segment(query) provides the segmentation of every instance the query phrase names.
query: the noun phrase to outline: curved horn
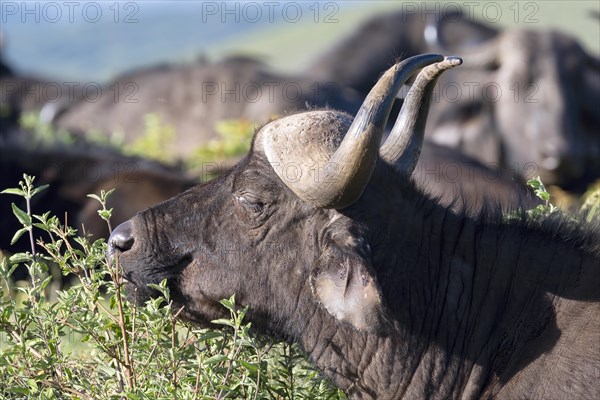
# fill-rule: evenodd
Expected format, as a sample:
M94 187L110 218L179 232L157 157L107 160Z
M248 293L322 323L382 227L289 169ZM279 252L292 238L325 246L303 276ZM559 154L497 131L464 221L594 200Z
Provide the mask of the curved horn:
M292 191L302 199L316 206L324 208L344 208L357 201L370 178L377 161L380 141L395 98L401 86L419 69L444 59L439 55L430 54L415 56L395 65L386 71L367 96L353 121L345 133L335 131L341 126L348 126L342 114L330 112L316 112L294 115L277 121L270 127L262 132L264 152L277 174ZM290 177L286 168L294 161L314 160L319 164L300 169ZM343 139L335 151L324 145L314 146L315 141L331 142L337 140L334 136L343 136ZM329 137L316 140L310 138L311 130L328 130ZM303 170L317 168L318 175Z
M402 173L410 176L415 167L419 157L423 140L425 126L432 93L436 82L441 73L462 63L462 59L458 57L446 57L444 60L424 68L418 75L405 100L397 120L386 142L380 148L380 158Z

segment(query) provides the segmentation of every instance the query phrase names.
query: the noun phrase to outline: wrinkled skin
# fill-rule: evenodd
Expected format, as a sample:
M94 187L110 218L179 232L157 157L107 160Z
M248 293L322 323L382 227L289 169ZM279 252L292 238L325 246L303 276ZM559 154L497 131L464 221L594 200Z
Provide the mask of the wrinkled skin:
M361 196L344 209L319 208L295 195L271 164L266 137L268 129L288 129L290 118L266 126L255 135L251 152L227 174L143 212L115 229L109 241L109 257L120 263L130 296L141 302L154 295L145 285L167 278L177 310L184 305L183 317L205 326L226 314L217 301L234 293L240 306L250 306L248 317L256 331L282 337L300 344L319 368L353 399L477 399L481 398L522 399L595 399L600 390L595 374L600 364L600 301L600 256L598 227L578 226L560 217L549 221L506 220L492 216L467 217L456 213L424 195L394 166L380 158ZM314 129L346 133L347 125L314 125ZM321 115L345 121L350 117L327 111Z
M434 97L426 137L438 144L455 148L487 165L513 170L527 179L540 175L546 183L559 185L576 191L585 189L588 183L600 177L600 107L600 60L586 52L576 40L562 32L527 29L498 30L493 27L468 19L467 15L449 12L438 14L417 12L408 14L390 13L370 19L354 33L314 62L307 72L316 79L329 80L365 94L384 70L394 63L396 57L404 57L429 51L440 51L450 54L461 54L465 61L463 68L451 71L440 78L438 93Z

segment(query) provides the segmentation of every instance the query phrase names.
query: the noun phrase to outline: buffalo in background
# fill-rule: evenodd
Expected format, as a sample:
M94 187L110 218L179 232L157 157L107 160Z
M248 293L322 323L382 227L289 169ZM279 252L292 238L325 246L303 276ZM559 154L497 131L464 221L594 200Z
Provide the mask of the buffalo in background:
M52 122L58 128L81 132L98 131L108 136L116 132L123 132L125 144L133 142L144 133L144 116L150 112L158 115L163 123L175 127L176 137L170 152L181 158L190 156L192 151L217 136L215 126L222 120L240 119L260 123L295 110L326 106L355 113L363 98L355 91L341 87L333 82L317 82L301 76L286 76L272 71L259 60L247 57L235 56L215 62L211 62L203 58L187 65L160 65L136 70L119 76L105 86L105 92L113 94L118 87L119 93L117 100L112 96L105 96L95 103L82 98L55 115Z
M2 78L6 76L9 76L13 74L12 69L4 62L2 52L4 44L4 41L2 33L0 31L0 78Z
M600 60L587 53L575 39L561 32L529 29L498 29L470 19L461 12L420 13L395 12L374 17L314 62L306 72L317 79L332 81L365 94L377 79L396 59L429 52L440 52L460 55L464 60L463 68L450 71L440 78L438 92L434 95L426 137L436 143L458 149L487 165L495 165L530 177L540 174L546 183L557 184L567 189L582 190L600 174Z
M199 183L196 178L189 177L178 168L170 167L138 157L126 156L114 149L80 141L70 145L35 143L31 133L12 127L8 138L0 139L0 189L18 187L24 173L36 176L35 185L49 184L48 188L32 198L31 213L40 215L47 211L79 230L79 234L91 234L94 239L107 238L110 232L105 221L101 220L97 212L101 207L97 200L89 198L88 194L100 194L101 190L116 189L107 201L107 208L113 208L111 222L113 226L132 217L137 212L167 199ZM0 198L0 215L4 216L0 221L0 249L14 252L31 250L26 238L19 239L14 245L10 245L12 235L21 227L12 212L11 203L16 203L23 211L26 205L23 199L3 194Z
M59 128L77 131L99 130L107 135L120 130L125 133L125 142L133 142L143 134L143 116L150 112L157 113L166 124L175 127L176 139L169 151L183 158L192 154L195 149L217 136L215 126L220 120L237 119L261 122L292 112L315 108L342 110L354 115L365 97L356 90L331 81L317 80L304 76L292 76L275 73L258 60L246 57L230 57L213 63L203 59L187 65L166 65L147 68L123 75L106 85L107 88L129 88L135 101L115 101L109 96L97 102L88 102L83 98L54 118L54 124ZM527 207L537 204L530 196L520 179L509 172L486 166L474 159L449 148L426 142L415 178L420 185L439 197L447 204L462 196L460 204L466 208L477 209L485 197L494 199L505 208L521 205Z
M0 46L0 154L0 189L18 187L25 173L36 177L35 185L50 184L49 188L41 192L32 199L31 210L34 215L49 211L61 220L78 229L80 234L91 234L93 239L107 238L110 232L106 223L96 214L101 205L95 200L90 198L86 194L98 194L103 190L116 189L107 202L107 208L113 208L111 221L114 225L131 218L135 213L167 199L198 183L199 178L189 176L177 167L172 167L138 157L124 155L115 149L89 142L80 134L78 139L75 132L71 132L76 139L74 143L45 143L36 133L22 129L19 125L19 119L24 112L39 112L43 120L44 110L66 108L71 105L64 97L55 103L47 96L54 96L49 89L56 85L54 81L19 74L4 62ZM16 203L21 209L25 209L24 199L2 194L0 201L0 249L15 252L31 250L26 238L19 239L14 245L9 245L13 235L21 226L13 214L10 203ZM73 102L82 95L74 92Z
M49 122L53 117L57 110L66 108L83 96L81 85L66 89L54 80L17 72L4 61L3 54L4 41L0 31L0 135L6 137L9 133L14 134L13 128L17 126L23 113L32 112L39 114L42 121ZM69 94L63 95L63 89L67 90Z
M131 142L143 134L143 116L149 112L157 113L167 122L176 125L178 138L172 151L181 157L188 155L190 151L217 135L213 127L219 120L233 118L264 119L312 104L324 104L332 100L336 108L352 110L354 106L336 101L340 96L337 87L323 86L327 92L322 99L308 99L306 93L319 94L316 87L310 88L311 83L277 76L256 60L236 56L216 63L202 61L188 66L158 66L123 75L105 87L116 85L126 91L130 87L136 90L136 102L127 102L126 97L115 103L113 96L104 96L98 104L79 97L72 102L61 99L49 102L47 89L53 81L16 73L3 62L0 80L3 108L6 112L1 115L0 156L0 188L17 187L24 173L37 177L36 184L50 184L49 188L32 199L32 213L37 214L47 211L94 238L108 238L108 226L97 214L100 204L86 195L91 193L99 194L101 190L117 189L109 199L108 208L113 208L112 223L116 225L130 218L137 212L167 199L197 183L199 179L188 177L180 170L136 157L124 156L117 150L88 142L84 131L101 130L107 135L119 129L126 132L125 140ZM44 121L44 114L55 122L57 129L66 129L76 138L75 144L47 143L39 140L34 133L19 127L19 118L26 112L37 112ZM0 198L0 212L6 216L0 223L0 249L16 252L29 250L29 242L24 237L10 246L11 237L20 227L19 222L12 216L11 203L15 202L24 210L24 200L3 194ZM295 102L287 101L281 89L272 91L274 98L263 96L258 104L229 96L222 102L220 90L244 84L255 90L267 90L288 84L295 88L299 81L302 85L303 98ZM451 201L461 188L444 178L445 165L452 162L452 155L443 155L425 169L422 181L433 180L432 188L447 201ZM475 174L476 179L500 179L496 173L474 163L468 166ZM203 83L210 84L216 93L202 102ZM515 201L522 197L515 189L506 196L507 201ZM450 183L446 189L434 180ZM343 101L353 95L347 93ZM267 85L256 86L259 82Z

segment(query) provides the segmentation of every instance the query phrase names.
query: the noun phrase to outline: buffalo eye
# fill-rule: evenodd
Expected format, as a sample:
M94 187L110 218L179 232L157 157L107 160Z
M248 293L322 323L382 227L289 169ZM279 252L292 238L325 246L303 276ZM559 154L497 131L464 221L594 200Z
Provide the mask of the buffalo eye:
M238 201L246 210L252 214L256 215L260 215L263 211L265 207L265 204L257 198L251 195L245 194L236 196Z

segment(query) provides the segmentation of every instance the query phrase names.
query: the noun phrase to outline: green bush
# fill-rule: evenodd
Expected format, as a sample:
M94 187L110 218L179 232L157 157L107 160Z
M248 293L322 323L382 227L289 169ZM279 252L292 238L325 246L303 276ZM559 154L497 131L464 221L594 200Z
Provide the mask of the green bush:
M600 181L597 181L596 184L592 185L584 195L582 198L582 204L581 209L585 214L588 222L596 221L600 223Z
M177 135L175 127L164 122L158 113L148 113L143 116L144 128L143 133L130 143L125 143L123 132L117 131L107 134L95 129L86 130L84 137L87 142L101 146L114 148L126 155L138 156L152 159L167 164L176 164L181 161L189 171L197 169L207 162L229 162L240 158L247 153L256 126L254 122L245 119L217 121L214 128L218 136L195 148L190 156L183 160L178 160L174 148ZM19 124L30 136L29 141L34 144L43 145L63 144L70 145L83 138L63 129L55 128L52 124L41 121L38 112L25 112L20 117ZM0 116L4 110L0 109Z
M541 218L549 215L557 211L559 209L557 207L550 203L550 194L547 190L545 186L542 182L539 176L537 178L527 181L527 185L533 189L536 196L543 201L543 204L537 205L534 209L526 211L530 216L536 218Z
M2 192L26 198L27 210L22 210L13 204L13 212L24 227L15 234L14 240L30 240L31 252L0 257L0 398L7 399L266 399L337 399L346 397L320 378L319 374L306 360L302 352L295 346L250 335L250 324L243 319L247 311L236 306L234 296L221 302L230 313L230 318L212 322L224 328L220 330L199 329L178 319L179 310L164 306L172 303L165 281L153 286L163 295L139 307L124 300L122 280L116 267L108 263L105 254L106 244L102 239L92 243L50 214L33 215L28 211L30 199L45 187L34 188L32 178L25 175L20 187ZM54 267L75 278L68 288L58 289L59 285L49 272ZM100 216L108 222L112 211L104 206L109 193L94 196L101 204ZM17 268L26 268L28 279L14 283L12 278ZM49 240L34 239L38 231L45 231Z
M164 163L175 163L175 158L173 149L176 136L175 127L162 122L160 115L153 113L144 114L144 134L135 139L133 143L124 146L123 150L125 154L139 156L154 159Z
M215 127L218 137L210 140L206 144L201 146L196 149L186 162L188 169L194 169L203 163L208 162L219 162L235 160L240 158L248 152L256 124L244 119L238 120L223 120L216 123Z
M534 194L543 202L534 208L526 211L529 217L536 219L544 218L554 213L560 213L565 211L551 203L551 196L542 182L539 176L537 178L527 181L527 185L533 189ZM600 222L600 182L589 187L588 191L577 201L581 205L579 209L579 219L589 222L597 221ZM508 214L507 218L519 218L520 212ZM575 219L567 213L563 215L567 218Z

